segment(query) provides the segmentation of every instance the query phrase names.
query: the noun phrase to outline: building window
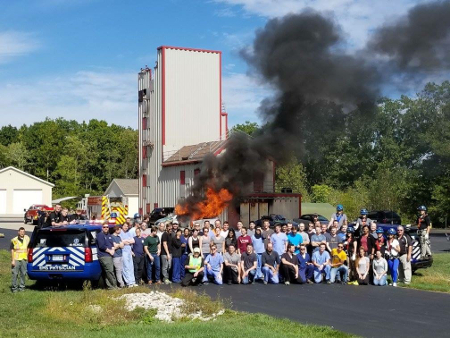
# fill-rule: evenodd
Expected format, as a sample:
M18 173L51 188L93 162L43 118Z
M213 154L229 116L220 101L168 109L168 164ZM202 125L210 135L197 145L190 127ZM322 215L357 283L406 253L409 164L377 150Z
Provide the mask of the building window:
M195 169L194 172L194 176L198 176L196 175L200 174L200 169Z
M151 211L150 207L151 209L150 203L147 203L146 206L146 212L148 215Z
M145 159L147 158L147 148L148 147L144 146L142 148L142 158Z
M147 175L144 174L142 177L142 186L145 187L147 186Z
M185 185L185 171L180 171L180 183L181 185Z
M147 119L148 118L144 117L142 119L142 129L145 130L147 129Z

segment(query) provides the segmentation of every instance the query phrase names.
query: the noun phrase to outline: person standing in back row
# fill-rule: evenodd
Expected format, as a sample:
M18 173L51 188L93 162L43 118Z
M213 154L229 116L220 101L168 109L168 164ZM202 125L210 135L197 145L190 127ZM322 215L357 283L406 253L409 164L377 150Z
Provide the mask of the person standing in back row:
M411 261L412 247L412 241L409 235L405 234L403 226L398 226L397 231L398 237L397 239L399 243L400 248L399 259L400 263L399 268L399 281L403 282L406 284L410 284L412 275Z
M348 220L346 214L343 213L344 208L342 204L338 204L336 208L336 213L335 213L331 215L328 227L332 227L331 226L335 220L338 221L338 231L340 228L343 224L347 224L348 226Z
M171 282L169 278L169 274L171 266L172 259L171 254L171 237L169 233L171 231L171 227L167 223L166 230L161 236L161 256L160 254L161 261L161 265L162 279L165 284L171 284Z
M109 234L109 229L108 222L104 220L102 227L102 231L97 236L98 257L104 274L105 278L106 285L108 289L113 289L117 288L117 281L114 272L113 257L115 252L115 248L113 239L111 234Z
M431 252L429 242L429 235L431 227L431 223L430 218L427 213L427 208L423 205L418 208L420 214L417 220L417 224L418 232L421 248L421 255L422 259L428 258L426 256L431 256Z
M27 249L30 239L25 233L25 227L20 227L18 232L18 236L14 237L11 241L10 247L12 259L11 263L12 269L12 287L11 289L13 293L25 290L25 277L27 269ZM20 278L20 283L18 283L18 278Z

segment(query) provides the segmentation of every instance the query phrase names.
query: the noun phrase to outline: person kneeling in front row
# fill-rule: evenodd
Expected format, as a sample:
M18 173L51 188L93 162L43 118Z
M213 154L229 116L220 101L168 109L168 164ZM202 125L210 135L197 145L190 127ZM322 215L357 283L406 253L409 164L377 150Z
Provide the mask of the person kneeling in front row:
M204 274L203 272L204 270L203 260L200 254L200 248L194 248L193 253L189 255L187 259L188 263L185 267L185 274L182 280L181 284L182 286L197 285L203 280Z
M281 272L285 282L284 281L285 285L289 285L291 283L302 284L303 282L299 275L298 266L298 261L297 257L295 253L296 246L292 243L288 243L287 248L287 252L281 256Z
M341 282L346 285L348 278L348 268L345 264L347 260L347 256L344 250L343 251L344 245L340 242L337 247L333 249L331 254L332 258L331 267L331 283L337 282Z
M319 250L313 253L312 261L315 267L314 270L314 279L316 283L321 283L323 278L323 274L324 272L327 284L331 284L330 279L331 266L329 253L325 250L327 245L324 243L320 243Z
M388 264L385 258L382 257L382 254L380 250L376 250L376 256L372 263L373 273L374 275L373 280L373 284L376 285L381 286L385 286L387 283L387 278Z
M227 252L223 255L224 263L224 281L226 281L228 285L235 284L239 284L241 280L240 272L241 272L240 266L241 261L241 257L236 251L235 245L229 244Z
M273 245L270 241L267 245L267 250L263 253L262 258L262 272L264 276L264 284L272 283L273 284L279 284L279 274L280 258L277 252L273 250Z
M252 243L248 243L246 250L241 256L241 269L242 283L245 284L254 283L257 271L257 255L253 251L253 247Z
M223 284L222 276L223 266L223 256L217 252L217 247L214 243L211 246L211 252L209 256L207 256L204 262L205 266L204 271L203 283L208 285L209 278L212 277L214 278L214 283L219 285Z

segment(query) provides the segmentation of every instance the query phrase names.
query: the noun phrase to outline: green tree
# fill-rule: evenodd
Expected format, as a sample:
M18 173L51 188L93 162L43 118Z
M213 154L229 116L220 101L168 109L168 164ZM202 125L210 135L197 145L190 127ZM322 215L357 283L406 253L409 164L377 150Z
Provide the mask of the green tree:
M231 129L231 132L234 132L238 131L243 132L251 136L252 136L258 131L259 127L259 126L256 122L244 121L246 122L242 124L238 124L234 125Z
M294 193L302 193L302 200L305 202L309 200L308 192L307 188L306 175L304 171L303 165L293 156L290 161L284 165L276 167L276 177L275 186L276 192L281 192L281 188L291 188Z
M28 151L25 146L22 142L15 142L17 143L12 143L8 145L7 150L7 160L8 158L10 164L16 167L21 170L25 170L28 164L28 163L30 156Z

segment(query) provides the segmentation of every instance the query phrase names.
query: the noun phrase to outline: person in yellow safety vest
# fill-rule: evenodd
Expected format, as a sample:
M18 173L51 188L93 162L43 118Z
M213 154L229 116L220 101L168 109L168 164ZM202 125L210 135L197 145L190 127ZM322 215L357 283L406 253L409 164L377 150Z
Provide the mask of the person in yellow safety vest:
M12 292L23 291L25 290L25 276L27 269L27 249L30 239L25 233L25 227L20 227L18 232L18 236L13 238L11 241L10 250L11 250L12 260L11 264L12 266ZM18 277L20 277L20 285L18 285Z

